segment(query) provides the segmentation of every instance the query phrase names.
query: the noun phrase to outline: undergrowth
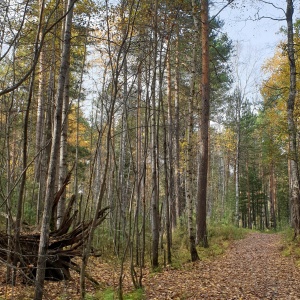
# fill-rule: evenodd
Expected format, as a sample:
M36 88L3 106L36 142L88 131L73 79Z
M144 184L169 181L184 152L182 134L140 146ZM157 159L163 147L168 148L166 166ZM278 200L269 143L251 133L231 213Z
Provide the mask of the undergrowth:
M208 226L208 234L209 248L197 247L198 254L201 260L209 260L223 254L233 241L244 238L250 230L236 227L232 225L214 224ZM188 233L184 226L181 226L172 233L172 262L170 266L166 264L166 257L165 249L161 249L160 254L160 267L151 270L149 275L151 276L158 272L162 272L164 270L164 266L169 268L176 269L188 268L192 266L186 263L190 262L189 241ZM99 291L93 295L87 295L86 300L110 300L119 299L117 289L110 288L103 291ZM145 299L145 295L143 289L139 289L123 295L123 300L140 300Z
M289 228L282 231L282 245L281 249L282 251L282 255L287 257L291 256L295 258L295 261L298 267L299 266L300 268L300 237L296 237L298 238L294 239L294 230L291 228Z
M230 245L232 241L244 238L250 230L242 228L238 228L233 225L214 224L208 227L208 236L209 248L197 247L198 254L201 260L211 259L219 255L223 254ZM189 242L188 234L186 230L178 229L173 234L172 268L180 268L186 263L190 261Z
M110 288L103 291L99 291L94 295L87 295L85 299L86 300L112 300L119 299L117 291L116 291L111 288ZM123 300L141 300L145 299L145 295L143 289L137 289L129 293L123 294Z

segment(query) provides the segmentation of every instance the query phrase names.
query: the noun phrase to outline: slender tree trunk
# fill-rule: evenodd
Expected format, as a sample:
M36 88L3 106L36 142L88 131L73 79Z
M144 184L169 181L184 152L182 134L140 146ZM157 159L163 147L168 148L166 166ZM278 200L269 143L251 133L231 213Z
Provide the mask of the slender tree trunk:
M247 180L247 217L248 223L247 225L250 230L252 227L251 210L251 204L250 187L249 170L249 165L248 160L247 158L246 164Z
M38 254L38 258L34 300L42 300L43 294L43 290L48 246L52 205L54 197L55 180L56 176L57 164L58 163L57 158L59 154L60 141L62 124L62 110L64 98L64 92L66 76L69 71L69 65L71 41L71 31L74 1L70 0L68 4L69 12L66 17L65 22L64 44L61 64L58 82L58 87L55 108L55 114L53 132L51 150L46 189L46 193L45 200L42 223L40 240Z
M270 205L270 217L271 227L276 230L277 225L276 218L276 188L275 177L274 164L272 161L270 168L270 181L269 185Z
M79 159L79 137L80 115L80 111L81 97L83 81L84 72L86 63L88 42L89 34L88 35L89 27L90 20L89 18L87 25L85 34L85 38L83 55L81 65L79 85L77 93L76 114L76 147L75 152L74 175L74 191L76 202L75 207L79 209L79 212L77 216L77 222L81 222L81 212L80 205L81 201L82 193L79 193L79 182L78 173L79 169L78 165ZM65 134L67 134L68 125L69 103L69 98L66 93L69 93L69 86L68 88L69 80L69 75L66 81L68 81L65 88L66 90L65 92L68 99L65 99L64 106L67 108L62 110L66 118L64 124L63 130L67 130ZM64 210L64 205L65 200L64 198L59 201L58 206L58 213L57 220L59 224L59 215L63 215L63 212L59 213L60 209ZM65 176L67 172L67 164L63 167L60 163L61 168L59 169L63 172L60 177L61 183L63 183ZM63 155L63 150L67 148L67 138L65 146L61 145L61 155ZM96 159L96 174L98 169L97 158ZM97 148L97 154L101 151ZM103 77L107 71L105 69ZM100 129L102 127L100 121ZM62 138L64 134L63 131Z
M180 195L180 142L179 144L180 136L180 119L179 108L180 110L179 103L179 79L180 81L179 74L179 67L180 63L179 58L179 26L177 26L177 33L175 55L175 88L174 86L175 92L175 119L174 123L175 137L174 158L175 156L174 171L174 182L175 192L176 214L176 218L179 219L182 214L182 210L183 202Z
M172 191L174 190L173 183L173 174L172 170L173 168L171 155L173 151L169 148L173 146L171 144L172 134L170 133L171 127L170 129L171 109L171 90L170 65L169 56L170 50L168 50L166 59L167 63L167 79L168 83L167 86L168 108L167 117L168 115L168 122L166 122L166 115L163 100L162 89L163 73L164 72L160 71L160 100L162 113L163 123L163 135L164 139L163 144L164 170L165 192L165 200L164 204L165 212L166 239L167 245L167 263L171 265L171 220L174 221L173 218L177 219L176 218L176 209L175 202L173 202Z
M147 197L147 183L148 173L147 164L148 154L149 150L148 149L151 144L150 138L151 126L151 112L150 101L151 103L150 94L151 93L150 86L150 80L151 76L150 65L151 65L149 62L149 67L147 70L145 67L145 78L146 92L145 111L144 115L145 129L144 145L143 154L143 170L144 174L142 188L142 238L141 261L141 266L145 267L145 262L146 240L146 223L147 205L146 201ZM150 55L149 58L150 60Z
M167 55L167 69L166 67L167 73L167 90L168 108L167 137L169 164L169 181L168 185L169 195L169 199L168 201L170 205L170 215L172 226L172 228L176 228L177 224L176 204L175 197L175 193L174 170L174 161L173 140L174 142L173 135L173 125L174 127L173 121L172 88L172 83L171 64L170 59L171 61L171 49L169 48Z
M194 225L193 218L193 200L191 188L192 184L192 173L193 175L192 168L191 153L192 147L191 138L193 131L193 102L195 94L195 83L196 61L196 42L194 42L192 72L191 76L190 89L190 94L188 106L188 117L187 140L186 163L186 204L188 219L189 244L190 252L192 261L196 261L200 259L199 258L196 247L196 242Z
M58 40L57 33L58 26L55 26L54 31L54 36L52 42L52 55L50 61L49 76L46 96L45 97L44 118L42 127L43 129L42 134L40 140L41 145L38 147L36 144L36 151L39 148L40 153L38 157L38 173L37 175L39 179L38 196L37 203L36 226L39 227L41 220L45 196L47 176L47 170L50 156L51 148L52 128L53 104L55 101L55 97L54 93L55 87L55 77L57 66L56 48L57 38ZM35 143L38 143L37 138ZM39 88L43 88L40 85Z
M23 172L21 180L19 194L17 204L14 240L15 243L14 248L14 258L13 263L16 268L17 263L19 259L20 255L22 255L21 250L19 243L20 234L21 230L21 224L23 204L25 191L26 176L27 174L26 169L27 171L28 149L28 131L30 111L33 93L34 82L35 78L35 71L33 71L32 76L30 81L29 92L27 101L27 105L24 118L23 140L22 151L22 168ZM16 269L14 269L13 284L17 283L16 282Z
M6 157L6 232L8 236L8 251L12 250L12 240L11 236L12 232L12 221L11 208L12 204L11 189L12 184L11 155L11 119L14 96L14 91L11 96L11 103L7 109L5 125L5 135ZM11 272L12 270L11 265L12 259L12 255L8 255L7 258L6 283L11 282Z
M135 223L136 229L136 266L140 266L141 261L140 244L140 240L139 224L141 208L141 199L142 185L144 173L142 169L141 156L142 158L142 136L141 109L142 87L142 66L140 62L138 67L137 82L137 100L136 123L136 210L135 215L136 213L135 219L136 225Z
M67 146L68 124L69 102L70 83L69 80L69 74L66 74L66 79L64 93L64 98L62 112L62 130L60 144L59 165L58 188L61 188L63 186L65 179L67 175ZM57 210L57 214L56 227L59 228L65 211L66 205L66 189L60 198L58 203Z
M239 181L240 173L239 175L240 167L240 117L241 103L241 99L240 94L237 95L236 118L236 143L235 164L235 220L236 226L239 226L239 220L240 216L239 207L239 197L240 199L239 192L240 194L239 187Z
M220 221L222 221L224 217L225 212L225 208L226 190L226 170L225 157L224 153L222 154L220 150L220 158L219 177L220 175L219 180L220 184L219 189L221 200L221 206L220 217Z
M159 206L158 183L157 158L157 127L156 98L156 78L157 58L158 36L158 22L157 18L158 8L158 0L155 0L154 7L154 37L153 48L154 46L153 55L154 60L153 71L152 84L151 88L152 114L151 135L152 155L151 162L152 160L152 186L151 209L151 216L152 220L151 224L152 230L152 265L154 268L158 266L158 259L159 237Z
M44 91L46 90L46 86L45 53L44 49L42 49L41 52L40 56L39 69L39 79L37 99L38 104L37 105L37 111L36 134L36 153L39 153L35 165L35 177L37 181L40 181L40 170L41 162L40 164L42 154L41 152L42 146L43 148L42 142L42 138L45 122L45 95ZM40 1L40 7L41 6L43 1Z
M296 72L295 53L294 37L293 28L293 17L294 9L293 0L287 0L287 4L286 15L287 25L288 43L287 48L289 61L290 73L290 85L289 94L287 102L287 116L288 120L289 142L289 148L290 152L289 156L290 164L290 186L289 186L291 198L292 210L292 224L294 229L295 237L299 235L300 231L300 207L299 174L298 160L297 139L297 130L294 118L294 111L296 95L296 78L297 70Z
M18 199L17 203L16 218L15 226L14 243L15 241L14 250L14 258L13 262L15 267L17 265L18 257L22 255L19 243L19 239L21 230L21 223L23 204L24 197L25 191L25 187L27 172L26 173L27 168L28 150L28 133L29 119L32 100L34 87L35 75L35 70L33 70L30 81L28 94L27 105L25 112L24 121L23 135L22 156L22 167L23 171L21 179ZM35 60L38 55L38 50L42 23L44 10L44 2L42 2L41 5L39 17L39 22L35 44L35 49L34 56L33 60ZM16 270L15 268L13 278L13 284L15 284L16 276Z
M206 218L207 216L207 190L208 168L209 124L210 102L210 82L209 59L209 22L208 18L209 12L209 7L208 0L202 0L201 3L200 13L201 25L202 65L201 92L201 102L200 125L200 158L199 169L198 186L197 197L196 220L196 239L197 243L204 247L208 247Z

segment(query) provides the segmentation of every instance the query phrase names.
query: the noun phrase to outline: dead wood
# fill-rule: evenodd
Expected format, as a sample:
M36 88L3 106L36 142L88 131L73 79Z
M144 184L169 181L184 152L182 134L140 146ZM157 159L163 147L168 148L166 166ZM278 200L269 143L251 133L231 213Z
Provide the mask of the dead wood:
M48 249L47 254L46 273L45 278L48 280L60 281L58 280L69 280L71 277L70 272L70 268L77 271L76 266L71 260L75 257L81 257L85 241L87 240L89 235L92 224L92 220L75 224L78 211L74 210L75 196L72 196L69 202L62 220L60 227L50 232ZM23 282L29 283L35 280L40 234L39 232L24 232L21 232L18 242L20 251L16 254L15 248L16 242L13 235L10 236L4 232L0 232L0 260L5 263L9 257L17 256L17 267ZM96 225L98 226L105 220L109 207L105 207L98 212ZM58 198L63 194L61 188L56 195L53 203L53 207L52 211L54 212L58 202ZM65 180L64 189L69 181L69 176ZM93 281L90 276L86 275L89 280ZM12 245L10 250L8 244Z

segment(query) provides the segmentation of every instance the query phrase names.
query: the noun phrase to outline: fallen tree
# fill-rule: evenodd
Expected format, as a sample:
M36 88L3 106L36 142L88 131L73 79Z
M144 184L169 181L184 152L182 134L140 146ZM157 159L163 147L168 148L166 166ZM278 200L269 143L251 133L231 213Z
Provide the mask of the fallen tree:
M75 201L75 196L72 196L65 211L62 221L58 229L52 229L50 233L47 254L46 272L45 279L57 281L70 279L70 268L78 272L78 266L71 260L75 257L81 257L85 243L88 238L92 224L92 220L84 222L76 223L76 219L78 211L73 209ZM0 231L0 258L3 263L11 265L15 270L18 269L24 283L35 281L40 236L39 232L30 231L28 232L21 232L19 240L15 241L13 236ZM98 212L97 219L95 226L99 226L105 219L107 215L109 207L105 207ZM54 219L57 204L68 181L57 193L53 203L52 214ZM18 253L15 249L19 249Z

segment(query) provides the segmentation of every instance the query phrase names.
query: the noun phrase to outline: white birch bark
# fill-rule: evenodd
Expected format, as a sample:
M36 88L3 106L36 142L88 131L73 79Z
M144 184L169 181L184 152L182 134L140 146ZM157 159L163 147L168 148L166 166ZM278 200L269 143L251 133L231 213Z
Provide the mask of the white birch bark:
M62 124L62 112L64 97L65 80L69 69L70 50L71 42L71 31L74 1L73 0L69 0L68 5L69 12L68 13L65 20L64 45L62 54L62 58L58 82L58 87L55 105L54 125L53 129L51 151L47 178L45 202L44 207L38 255L35 290L34 300L42 300L47 254L47 249L49 240L50 224L52 205L54 197L54 191L56 176L56 172L58 163L57 159L59 154L60 141Z

